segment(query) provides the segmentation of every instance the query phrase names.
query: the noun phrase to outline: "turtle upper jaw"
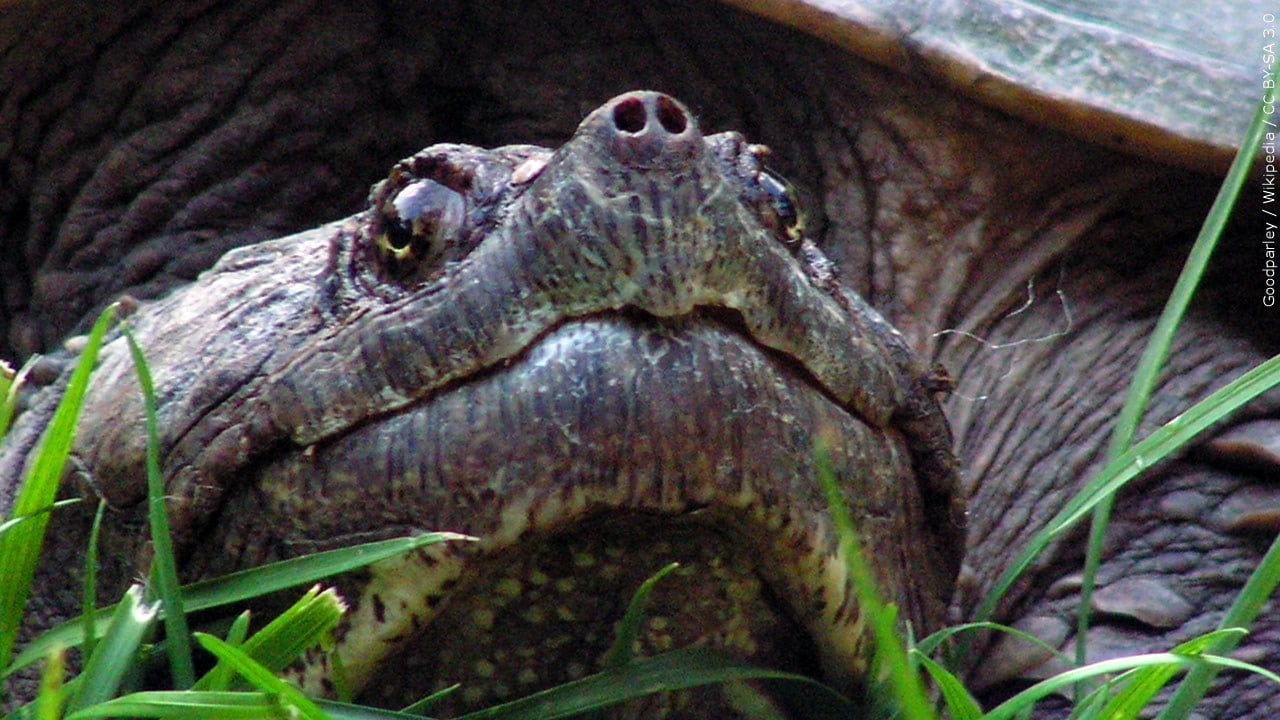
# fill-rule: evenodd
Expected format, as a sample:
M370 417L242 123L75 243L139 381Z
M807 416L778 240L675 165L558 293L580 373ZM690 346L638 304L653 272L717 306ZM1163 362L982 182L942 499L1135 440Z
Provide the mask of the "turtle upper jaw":
M174 525L192 555L192 572L216 572L295 553L298 549L409 529L462 531L485 538L472 552L486 563L519 544L544 540L605 516L684 516L700 511L730 519L729 534L758 541L758 570L786 599L781 612L811 632L831 678L857 673L863 654L841 562L825 529L814 455L816 438L829 438L834 464L887 593L919 628L939 622L956 570L960 544L948 433L935 403L899 336L815 260L817 250L788 248L767 225L752 189L757 158L735 138L708 139L678 102L656 93L631 93L590 114L573 138L557 151L431 148L401 164L375 190L372 210L341 223L230 254L198 283L138 313L134 331L153 356ZM141 416L126 351L109 347L76 449L99 491L118 506L140 501L142 451L127 421ZM421 256L441 265L404 276L378 264ZM417 585L420 607L399 615L410 627L429 619L431 588ZM401 638L383 622L351 637ZM350 656L371 668L382 655L357 649ZM473 559L450 560L460 578ZM783 542L775 553L760 537Z

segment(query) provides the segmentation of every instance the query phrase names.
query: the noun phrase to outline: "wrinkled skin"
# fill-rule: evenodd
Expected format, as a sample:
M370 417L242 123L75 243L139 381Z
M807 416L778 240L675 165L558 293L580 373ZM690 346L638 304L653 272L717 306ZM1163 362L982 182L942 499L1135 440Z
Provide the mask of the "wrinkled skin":
M933 361L944 363L957 385L945 404L969 510L963 562L949 609L951 620L967 620L1009 559L1099 465L1123 389L1217 180L1134 160L985 111L922 79L890 75L813 40L716 6L577 9L572 18L552 6L495 12L407 3L374 10L303 6L71 10L104 17L72 24L47 14L34 27L16 10L4 20L2 215L4 354L14 357L52 349L104 303L125 292L145 301L191 279L227 249L317 227L312 233L233 256L249 274L265 254L299 253L289 270L253 280L288 289L312 283L339 226L321 225L361 209L365 190L397 160L432 142L563 144L586 113L623 89L654 86L688 103L704 133L734 129L773 148L770 163L805 191L812 237L840 269L838 296L859 293L901 331L919 359L887 373L910 386ZM1184 456L1155 468L1120 498L1109 536L1089 643L1094 658L1163 649L1214 626L1276 530L1274 403L1259 403ZM178 494L193 575L423 526L413 503L434 507L435 498L392 495L401 512L350 513L351 498L276 493L262 478L310 478L302 446L336 454L348 425L392 443L396 426L364 420L392 410L379 405L345 418L266 417L233 436L205 424L167 459ZM815 407L806 438L834 408L856 408L846 440L887 432L883 477L908 478L901 496L877 497L895 524L861 526L881 546L935 547L924 534L946 534L947 511L925 514L931 489L895 401L883 412L833 389L799 352L807 377L760 347L758 336L715 317L660 331L635 317L560 329L569 345L645 369L633 337L701 337L675 366L708 373L725 356L754 372L730 387L738 394L769 379L784 401ZM1246 223L1235 228L1172 352L1143 432L1277 350L1275 324L1260 303L1253 243L1261 233ZM1068 649L1075 622L1083 542L1078 535L1054 547L1002 602L997 617ZM316 327L354 328L352 294L329 295L327 307L313 296L258 295L261 323L239 351L303 347ZM210 373L171 378L170 414L187 420L226 399L258 404L271 358ZM764 641L761 656L846 684L856 652L824 646L819 622L796 610L807 586L758 569L781 599L755 615L800 623L816 640L820 669ZM969 660L971 684L993 702L1055 668L1024 648L993 641L975 648ZM1204 717L1271 717L1280 707L1261 679L1231 674L1218 681ZM98 485L120 509L105 572L123 581L134 574L137 490L122 481ZM1275 669L1280 663L1280 618L1267 611L1237 654ZM44 623L77 607L74 580L48 574L35 611ZM138 313L141 328L186 306L192 317L213 317L219 296L192 292ZM461 509L489 506L493 495L465 496L445 485L459 529L483 533L497 522ZM237 494L199 496L207 469L228 462L248 467ZM810 488L760 471L808 523L820 504ZM950 596L946 569L935 565L920 589L901 581L900 598ZM470 389L503 398L531 385L497 371ZM45 568L74 568L78 543L56 545ZM688 402L690 418L718 400L677 391L661 405ZM760 544L759 528L716 521L720 533ZM774 246L790 277L806 278L806 259ZM933 600L906 604L914 621L937 624ZM253 521L241 507L268 508L297 522ZM116 461L95 459L91 439L81 438L92 477ZM760 431L722 421L724 443ZM338 255L336 267L373 267L377 258ZM396 421L427 429L442 423L409 413ZM423 409L447 418L449 390ZM186 324L211 343L227 337L209 326ZM47 404L36 398L22 422L33 426ZM99 425L109 426L119 408L102 400ZM497 457L508 448L479 447L460 456ZM57 537L83 537L69 513ZM192 356L185 342L148 351ZM389 289L365 302L405 303ZM554 406L551 418L574 420L574 408ZM1039 709L1047 718L1065 715L1051 700ZM552 447L530 431L529 452ZM704 590L675 589L676 604ZM244 446L271 462L236 455ZM899 572L881 567L892 587ZM914 526L912 542L894 535Z

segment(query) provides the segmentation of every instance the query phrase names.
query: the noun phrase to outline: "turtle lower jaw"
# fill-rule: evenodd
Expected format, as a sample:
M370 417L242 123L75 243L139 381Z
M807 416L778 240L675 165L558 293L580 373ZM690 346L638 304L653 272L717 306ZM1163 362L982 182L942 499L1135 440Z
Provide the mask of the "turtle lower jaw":
M819 654L806 628L796 621L789 604L779 598L769 577L777 551L743 537L730 519L697 510L677 517L637 513L585 520L557 533L530 537L498 554L468 559L462 578L441 596L428 627L371 664L354 657L343 661L371 669L359 700L378 707L399 708L458 683L458 690L430 710L432 714L451 716L480 709L599 672L611 662L621 621L636 591L646 579L673 561L681 565L654 585L629 653L642 657L687 647L707 648L765 667L820 677ZM726 718L734 703L716 686L633 701L617 711L617 717L687 716L704 718L711 709L724 707ZM376 570L356 604L380 603L383 619L413 626L375 594L396 587L403 566ZM348 633L378 634L379 628L351 626ZM388 646L357 642L374 653Z
M936 563L921 539L922 510L906 440L895 430L870 426L835 403L791 362L757 346L719 318L698 316L676 321L616 316L573 321L552 330L507 367L492 368L405 411L378 419L309 449L264 460L223 506L216 532L191 566L206 574L267 561L279 556L416 530L461 532L482 538L376 566L367 578L340 588L355 607L338 646L350 685L389 705L415 700L440 682L464 681L481 705L598 669L616 623L639 582L670 561L731 568L721 583L714 570L668 578L658 585L672 613L680 618L672 644L717 644L732 653L853 687L867 655L842 556L837 555L817 474L816 437L828 438L832 468L852 506L883 591L918 628L936 621L945 600L917 574ZM558 573L554 589L580 583L580 591L543 596L533 593L535 571L566 553L605 562L610 553L649 561L629 563L626 577L610 586L608 572ZM587 623L564 620L548 636L572 638L555 660L519 658L533 632L520 612L559 616L564 599L577 596L566 615L585 615L603 601L613 606ZM317 660L301 674L305 686L323 693L333 681L324 660ZM412 662L423 668L402 694L383 687ZM666 552L660 549L667 533L685 538ZM491 614L495 623L484 644L476 639ZM514 638L503 664L497 654L505 636ZM662 650L661 628L642 650ZM561 665L557 678L536 671L553 663ZM489 602L513 595L501 609ZM635 538L637 522L651 529Z

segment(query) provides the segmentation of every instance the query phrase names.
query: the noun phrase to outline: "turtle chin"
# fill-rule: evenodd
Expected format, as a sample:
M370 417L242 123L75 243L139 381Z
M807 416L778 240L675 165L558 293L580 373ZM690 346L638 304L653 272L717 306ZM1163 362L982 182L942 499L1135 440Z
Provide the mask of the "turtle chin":
M208 557L191 559L194 568L215 572L317 549L418 530L462 531L480 541L442 545L373 567L340 587L353 607L337 644L346 678L370 702L396 708L457 682L448 711L472 710L601 670L628 604L642 582L672 561L682 566L656 584L635 649L646 655L687 646L706 646L767 666L809 674L850 690L865 667L866 639L819 485L815 438L827 438L832 469L857 517L882 590L919 629L937 622L945 599L919 578L940 550L921 540L922 506L906 441L897 430L872 426L842 408L793 360L757 345L714 312L674 320L619 314L575 320L551 330L512 362L442 389L415 407L382 417L300 452L283 452L257 465L223 506ZM297 672L304 686L324 693L333 682L328 661L317 656ZM703 709L712 700L695 694L678 701Z
M596 673L614 660L619 626L638 587L654 573L673 561L681 565L655 583L627 652L643 657L691 646L716 651L765 667L820 677L819 651L789 605L778 597L772 580L784 552L767 548L745 536L749 528L717 512L696 510L676 517L633 512L584 520L556 533L528 537L503 553L468 561L466 580L445 594L428 628L409 639L396 653L373 667L359 700L379 707L400 708L457 683L461 687L430 711L446 717L486 707ZM744 691L760 703L770 700L738 686L727 693L718 685L631 701L621 712L623 716L706 716L709 709L741 704ZM375 570L370 586L385 590L395 585ZM383 619L390 619L394 611L381 598ZM379 596L362 593L361 603Z

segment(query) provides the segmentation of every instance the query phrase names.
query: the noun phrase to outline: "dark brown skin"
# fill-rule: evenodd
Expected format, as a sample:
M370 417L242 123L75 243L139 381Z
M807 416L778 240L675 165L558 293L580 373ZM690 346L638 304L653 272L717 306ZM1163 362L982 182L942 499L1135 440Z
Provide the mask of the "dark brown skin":
M966 620L1011 556L1098 466L1129 374L1217 181L1133 160L981 109L925 82L880 71L811 39L715 6L676 8L647 3L633 8L530 8L491 15L476 9L416 5L350 11L287 5L268 13L230 8L139 10L101 9L105 17L74 25L50 15L13 39L0 67L3 186L0 190L0 249L5 259L3 323L11 356L53 347L95 307L125 291L145 299L192 275L230 247L312 227L357 210L365 187L397 159L435 141L560 145L587 111L625 88L657 87L687 102L705 132L734 128L774 149L770 162L807 192L814 239L839 267L842 286L860 293L900 329L923 362L943 362L958 385L946 406L969 495L969 532L952 619ZM1275 532L1274 462L1231 462L1276 440L1274 406L1260 406L1231 423L1246 439L1215 454L1195 453L1156 469L1119 502L1095 605L1103 612L1090 636L1097 656L1165 649L1213 626ZM1250 251L1253 228L1243 224L1227 239L1207 291L1181 334L1146 425L1147 430L1278 349L1274 323L1260 306ZM1075 617L1082 542L1076 537L1051 552L1002 604L998 615L1064 647ZM993 702L1047 669L1013 648L996 645L974 652L972 681ZM1256 677L1230 676L1204 707L1205 717L1269 717L1277 711L1275 693ZM1280 659L1280 621L1267 612L1242 651L1248 659L1274 667ZM76 599L49 592L44 607L73 607ZM389 533L417 523L397 518L382 528ZM334 528L329 538L368 530Z

